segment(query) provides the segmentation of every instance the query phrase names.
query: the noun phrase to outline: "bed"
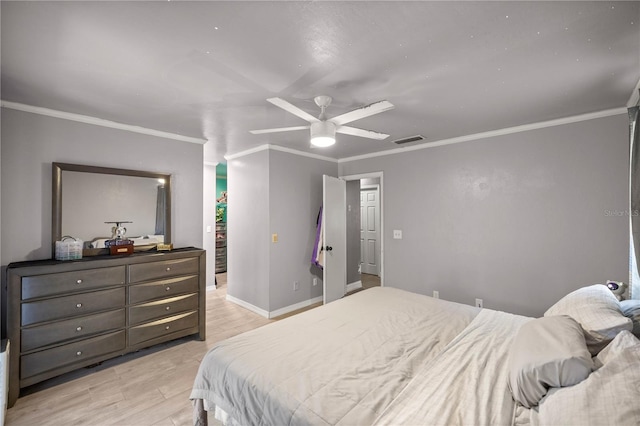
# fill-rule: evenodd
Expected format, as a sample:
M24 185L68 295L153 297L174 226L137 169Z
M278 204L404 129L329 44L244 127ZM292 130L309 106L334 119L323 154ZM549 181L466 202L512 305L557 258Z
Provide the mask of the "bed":
M210 417L226 425L478 425L602 424L591 420L604 420L611 424L640 424L640 341L631 333L633 321L623 315L617 300L604 285L581 288L562 299L541 318L537 319L435 299L389 287L373 288L217 343L203 358L190 395L194 405L194 425L206 425ZM595 314L596 321L607 323L590 334L591 314L584 320L584 302L593 305L593 298L605 300L608 309L604 319ZM568 404L576 409L562 411Z

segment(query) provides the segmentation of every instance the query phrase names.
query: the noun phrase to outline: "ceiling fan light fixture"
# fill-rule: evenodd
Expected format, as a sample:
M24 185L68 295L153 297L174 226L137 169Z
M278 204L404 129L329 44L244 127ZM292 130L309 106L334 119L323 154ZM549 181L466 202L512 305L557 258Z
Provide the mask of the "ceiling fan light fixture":
M317 147L327 147L332 145L336 143L335 135L336 131L336 127L334 123L330 121L318 121L318 122L311 123L310 131L311 129L311 144Z

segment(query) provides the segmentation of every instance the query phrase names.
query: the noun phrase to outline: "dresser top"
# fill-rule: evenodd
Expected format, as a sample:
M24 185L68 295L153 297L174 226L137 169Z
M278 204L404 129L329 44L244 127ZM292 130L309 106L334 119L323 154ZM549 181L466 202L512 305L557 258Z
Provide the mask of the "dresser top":
M89 263L93 264L97 262L101 263L118 264L141 263L149 261L160 260L167 257L187 257L190 255L198 255L205 252L202 249L193 247L174 248L169 251L160 251L152 250L140 252L136 252L126 255L110 255L86 256L80 259L63 261L52 259L48 259L28 261L23 261L10 263L6 269L10 269L32 267L62 266L67 266L71 269L78 267L82 268L84 263L89 267Z

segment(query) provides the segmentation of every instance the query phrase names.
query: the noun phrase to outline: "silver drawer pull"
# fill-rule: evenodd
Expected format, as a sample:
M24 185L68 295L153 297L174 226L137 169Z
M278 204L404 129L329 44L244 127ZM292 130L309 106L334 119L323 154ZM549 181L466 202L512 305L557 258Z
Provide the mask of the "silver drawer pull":
M168 267L166 269L167 272L171 271L171 269L172 268Z
M82 326L78 326L76 329L76 331L80 332L81 330L82 332Z
M171 310L170 309L170 306L166 306L165 309L167 311Z
M169 291L171 288L172 287L168 286L166 287L166 291Z
M76 354L76 356L81 356L82 355L82 351L77 351Z
M165 328L165 330L169 330L170 328L171 327L167 325Z
M82 284L83 280L81 279L79 279L75 282L78 284Z
M82 303L77 303L76 306L76 308L81 308L83 306Z

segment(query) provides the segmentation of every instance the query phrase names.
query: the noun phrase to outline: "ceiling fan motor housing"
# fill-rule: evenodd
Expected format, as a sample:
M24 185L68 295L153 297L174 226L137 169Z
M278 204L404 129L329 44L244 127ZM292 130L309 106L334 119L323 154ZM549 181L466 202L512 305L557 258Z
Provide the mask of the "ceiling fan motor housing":
M310 129L311 137L311 143L316 146L320 146L324 147L332 145L335 143L336 126L333 122L329 121L320 121L311 123Z

